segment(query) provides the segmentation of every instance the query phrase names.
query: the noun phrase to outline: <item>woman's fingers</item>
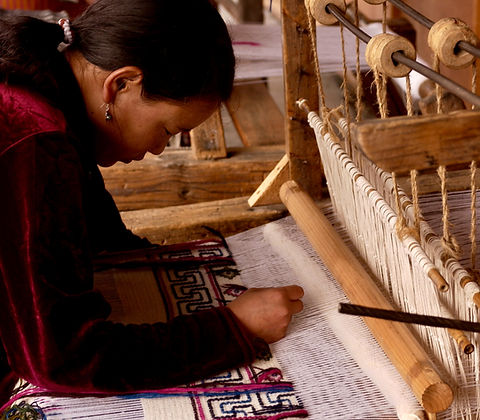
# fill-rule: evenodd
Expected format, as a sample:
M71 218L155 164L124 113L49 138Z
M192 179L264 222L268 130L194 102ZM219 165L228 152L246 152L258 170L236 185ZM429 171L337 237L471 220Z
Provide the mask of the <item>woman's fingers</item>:
M296 300L300 299L304 296L304 292L303 288L297 285L290 285L288 286L282 287L284 288L290 300Z
M293 315L300 312L303 308L303 304L300 299L304 293L302 288L298 286L294 285L290 286L275 288L260 288L250 289L234 301L229 304L228 306L244 326L253 334L261 338L270 343L278 340L284 337L288 326Z
M292 315L295 314L296 314L302 311L304 306L302 301L300 300L296 300L291 302L291 311Z

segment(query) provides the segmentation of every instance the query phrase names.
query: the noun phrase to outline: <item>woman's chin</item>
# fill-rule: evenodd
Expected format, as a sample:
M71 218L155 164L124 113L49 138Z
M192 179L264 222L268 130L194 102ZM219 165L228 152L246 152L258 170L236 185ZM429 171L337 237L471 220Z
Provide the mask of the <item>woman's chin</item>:
M111 157L97 157L97 164L102 167L108 167L113 165L118 162L123 162L121 163L127 164L131 163L133 161L139 161L143 159L146 153L142 153L134 157L126 158L119 158L115 159Z
M119 162L128 163L132 161L130 160L126 160L102 159L98 159L97 157L97 164L102 167L109 167L114 165L115 163Z

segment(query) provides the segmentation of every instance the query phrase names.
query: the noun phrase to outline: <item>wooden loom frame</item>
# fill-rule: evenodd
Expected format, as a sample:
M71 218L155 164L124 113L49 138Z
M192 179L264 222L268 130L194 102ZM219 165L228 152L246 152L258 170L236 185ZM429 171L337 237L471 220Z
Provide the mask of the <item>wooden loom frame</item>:
M478 116L470 111L458 111L453 120L446 114L425 118L397 117L384 120L367 120L353 126L352 135L361 146L364 154L379 166L390 172L395 171L400 177L398 181L403 190L410 194L410 186L405 168L412 168L416 165L426 174L418 184L419 193L423 194L438 191L436 175L432 173L440 164L454 166L459 162L450 154L451 146L445 139L450 139L463 157L468 153L472 160L480 160L480 146L476 140L480 134L480 125ZM304 4L295 0L282 0L282 17L284 60L286 127L286 154L262 184L249 199L249 203L252 207L280 202L278 192L282 183L289 179L295 180L314 198L321 198L321 164L313 134L306 120L306 113L297 106L296 101L301 98L306 98L311 109L318 110L318 95L310 86L316 86L315 71L311 54L309 50L308 22ZM468 170L457 168L449 178L449 191L469 188L464 180ZM434 126L434 133L442 133L442 143L433 135L429 135L424 127L428 124ZM392 133L392 129L395 134L392 142L383 141L386 132ZM480 16L480 0L475 3L476 17ZM421 138L421 142L413 142L412 130ZM398 163L399 154L393 152L401 146L403 155ZM459 137L457 132L463 128L469 135ZM480 26L480 20L474 26L477 30ZM368 134L375 131L374 137ZM478 173L476 182L480 181Z
M308 27L308 16L302 0L282 0L282 22L283 44L285 99L285 119L286 155L250 198L248 203L252 206L275 203L280 201L278 193L282 183L289 179L296 181L315 198L320 198L322 192L318 187L322 182L322 176L320 156L317 148L315 136L308 124L305 113L297 105L297 99L306 97L312 109L318 109L319 97L317 90L311 88L317 84Z
M307 98L309 105L314 110L318 110L318 96L316 90L308 88L316 85L315 72L313 66L314 61L309 57L308 18L305 7L294 0L283 0L282 5L284 45L285 85L287 120L287 153L264 182L250 198L248 203L252 206L274 202L280 198L286 206L319 255L336 278L350 299L371 307L383 307L385 302L376 301L377 291L376 286L369 281L369 275L365 276L364 290L359 290L351 281L360 277L361 267L335 234L310 196L303 189L318 199L321 167L317 153L316 141L297 104L298 99ZM420 345L416 343L408 348L419 348L418 359L409 362L394 353L402 340L395 339L405 333L407 343L412 339L406 331L397 331L389 339L385 339L393 326L384 324L372 325L367 318L367 323L386 353L390 358L425 409L429 418L435 418L435 413L447 409L453 399L453 391L437 377L428 377L434 371ZM428 366L425 372L424 380L421 384L415 383L417 378L409 377L410 368L424 363ZM474 152L474 160L479 157ZM328 246L324 247L326 237ZM440 383L441 387L433 388Z

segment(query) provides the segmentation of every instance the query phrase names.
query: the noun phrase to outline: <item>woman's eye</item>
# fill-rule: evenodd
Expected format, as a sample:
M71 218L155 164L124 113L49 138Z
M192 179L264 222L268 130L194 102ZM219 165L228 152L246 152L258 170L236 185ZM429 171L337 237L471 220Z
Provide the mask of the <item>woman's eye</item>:
M166 134L171 137L172 136L174 135L170 132L169 131L167 128L164 128Z

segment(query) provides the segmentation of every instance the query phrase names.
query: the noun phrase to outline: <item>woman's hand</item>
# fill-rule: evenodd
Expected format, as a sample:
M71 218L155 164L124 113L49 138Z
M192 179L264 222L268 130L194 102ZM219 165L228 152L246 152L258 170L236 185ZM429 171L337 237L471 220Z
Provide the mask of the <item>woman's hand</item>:
M228 307L246 328L255 336L263 339L268 343L272 343L284 337L293 314L300 312L303 308L303 304L301 300L304 294L303 290L300 286L292 285L288 286L275 288L253 288L248 290L234 301L228 304Z

